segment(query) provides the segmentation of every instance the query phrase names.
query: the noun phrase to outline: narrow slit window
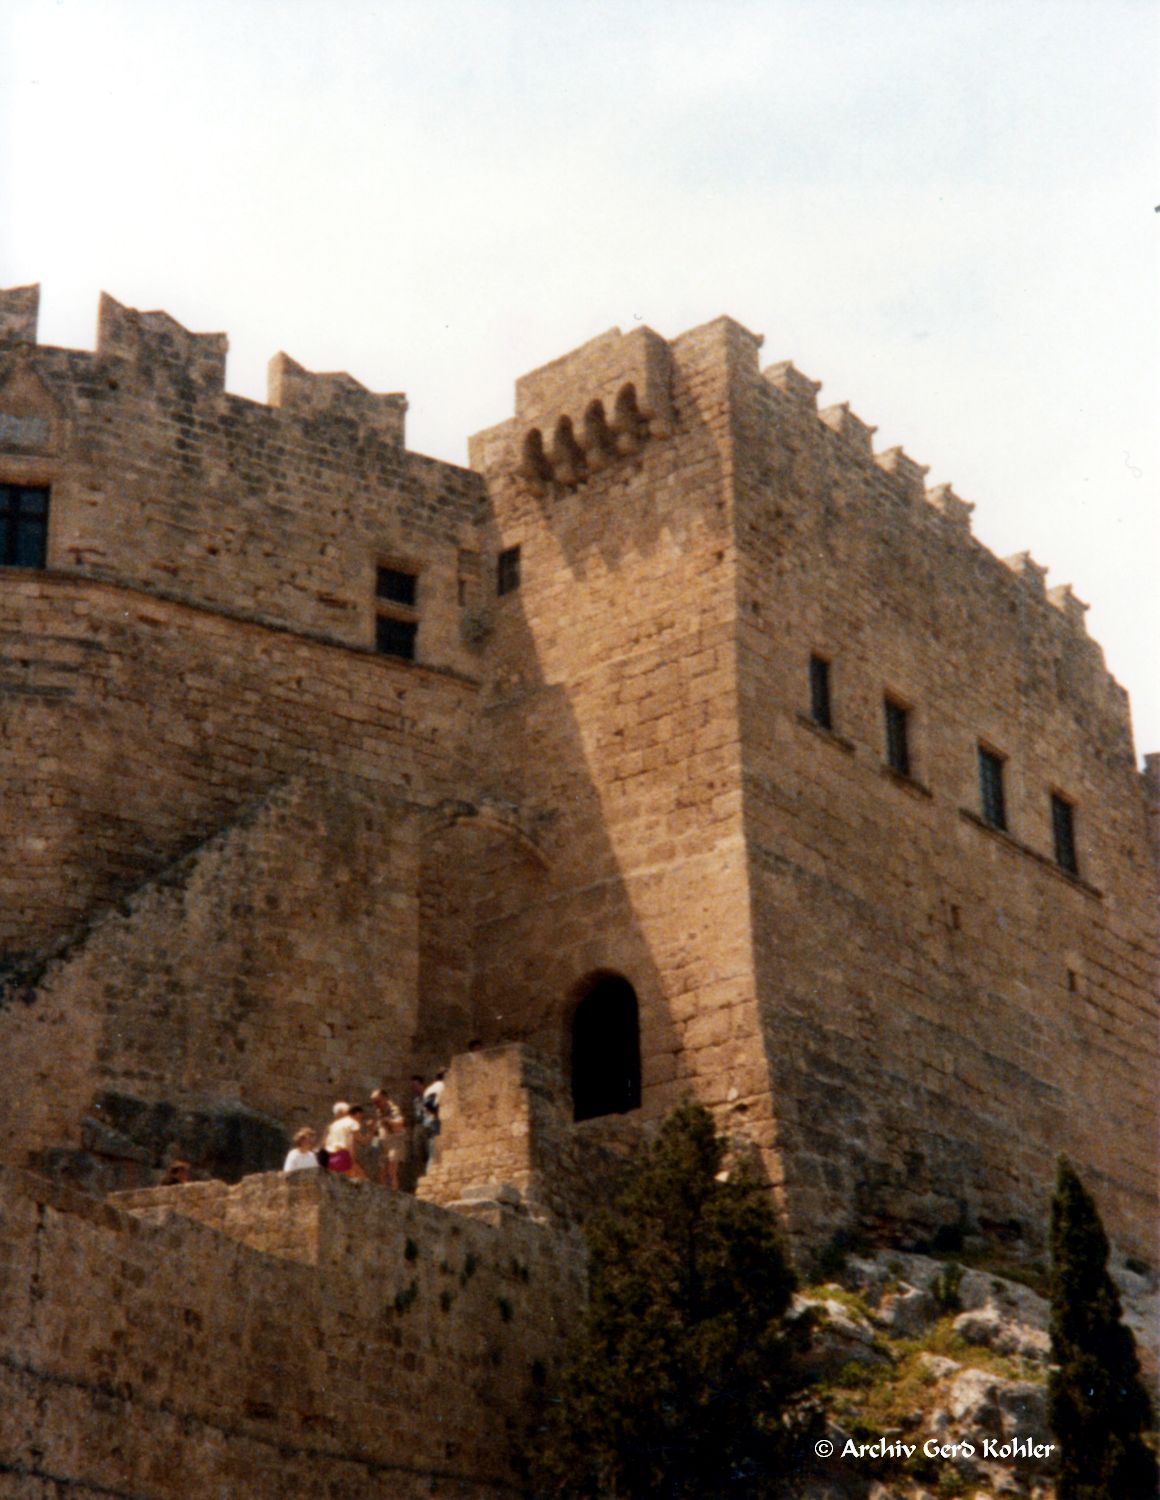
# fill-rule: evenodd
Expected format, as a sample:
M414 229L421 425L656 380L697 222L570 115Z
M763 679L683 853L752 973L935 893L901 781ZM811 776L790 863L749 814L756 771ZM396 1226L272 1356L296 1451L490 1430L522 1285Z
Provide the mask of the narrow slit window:
M0 566L21 567L43 569L46 565L49 504L49 491L47 487L34 487L0 483Z
M980 745L978 751L981 809L983 820L997 829L1006 830L1007 824L1003 778L1004 762L1002 757Z
M520 587L521 575L520 547L517 545L500 552L497 559L497 595L502 596L515 591Z
M814 723L827 730L833 730L830 682L830 663L827 659L811 654L809 667L810 715Z
M909 777L911 773L909 738L909 711L902 705L888 697L884 702L885 733L886 739L886 758L888 767L900 775Z
M1078 874L1078 865L1076 852L1074 807L1072 803L1054 792L1051 796L1051 809L1055 862L1064 870L1072 874Z

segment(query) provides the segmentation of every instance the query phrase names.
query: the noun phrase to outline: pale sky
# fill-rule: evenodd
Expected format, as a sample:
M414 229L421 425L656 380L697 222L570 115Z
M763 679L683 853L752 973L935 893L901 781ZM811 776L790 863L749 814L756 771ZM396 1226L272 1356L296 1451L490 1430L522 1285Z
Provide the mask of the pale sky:
M4 0L0 7L0 286L42 282L41 342L92 348L99 290L141 309L163 308L192 329L230 335L229 388L261 400L267 359L281 348L312 369L346 369L371 388L409 393L408 446L464 463L466 435L510 415L514 378L610 327L646 323L668 337L725 312L766 337L764 362L788 358L823 385L821 405L848 400L885 448L897 444L975 504L975 533L1000 556L1026 549L1092 606L1087 623L1133 700L1137 750L1160 750L1157 311L1160 182L1155 97L1160 54L1160 0L478 0Z

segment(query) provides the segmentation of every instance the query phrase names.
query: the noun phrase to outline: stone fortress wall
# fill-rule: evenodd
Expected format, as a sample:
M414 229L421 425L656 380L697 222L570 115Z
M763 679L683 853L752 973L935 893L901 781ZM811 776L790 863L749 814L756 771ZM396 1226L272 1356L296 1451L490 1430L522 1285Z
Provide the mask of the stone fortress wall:
M494 1225L417 1200L315 1173L255 1175L232 1187L215 1181L121 1195L105 1203L17 1169L0 1168L0 1245L6 1266L34 1267L32 1276L4 1275L0 1288L6 1350L0 1358L0 1497L97 1495L164 1500L222 1495L257 1500L318 1493L344 1500L383 1490L404 1497L443 1495L489 1500L521 1493L511 1454L535 1394L554 1374L561 1330L572 1325L580 1300L583 1264L572 1242L508 1213Z
M1026 556L1001 563L970 537L969 506L898 450L874 456L870 429L844 405L818 412L815 384L786 363L760 371L757 337L727 318L666 341L648 329L609 333L517 382L515 416L472 440L468 471L406 452L403 400L275 358L268 406L224 392L225 340L103 299L95 354L36 346L34 290L0 293L0 484L50 491L45 566L0 567L1 1047L9 1069L0 1160L104 1189L149 1180L164 1157L211 1137L198 1166L227 1177L276 1161L285 1134L344 1096L455 1060L446 1136L421 1192L466 1214L541 1218L564 1237L614 1179L639 1130L691 1092L759 1153L798 1244L860 1229L905 1244L960 1220L1037 1244L1056 1152L1066 1150L1092 1182L1120 1254L1152 1255L1156 983L1156 799L1135 769L1126 699L1083 629L1083 605ZM573 1125L565 1092L584 1005L604 980L632 988L639 1015L639 1111ZM983 816L978 746L1002 767L1007 829ZM1052 845L1051 794L1071 808L1076 869ZM905 720L907 768L889 765L885 701ZM253 1223L283 1214L274 1186L252 1189ZM812 661L824 663L829 713L819 713Z
M969 534L969 507L946 485L924 492L924 470L899 449L874 457L870 430L845 405L816 412L816 386L785 364L758 375L756 350L746 350L733 405L738 420L739 679L756 976L784 1158L800 1216L829 1218L855 1200L862 1221L886 1232L895 1216L936 1227L963 1215L997 1230L1014 1217L1024 1230L1044 1220L1051 1162L1060 1150L1082 1163L1103 1210L1146 1258L1155 1215L1157 902L1146 790L1136 767L1126 694L1108 673L1071 587L1045 588L1045 570L1026 554L999 561ZM998 830L981 806L979 747L999 761L1007 825ZM810 719L809 656L829 663L831 732ZM904 775L887 765L885 701L903 710L910 762ZM1067 869L1053 838L1053 795L1067 807L1076 859Z
M1084 606L1025 555L1000 562L970 536L970 506L945 485L926 493L923 469L898 449L874 457L870 429L844 405L817 412L817 386L787 363L759 371L759 339L726 318L666 345L646 330L598 340L517 384L517 417L474 440L471 462L485 474L503 546L519 545L525 569L517 606L497 617L495 722L504 724L522 794L571 810L593 798L605 846L593 854L587 809L559 840L573 856L572 901L621 892L650 961L641 993L645 1109L691 1088L761 1146L793 1225L817 1239L856 1220L889 1237L904 1222L932 1234L965 1216L1007 1233L1038 1235L1057 1151L1084 1163L1118 1232L1148 1256L1154 1206L1157 959L1155 846L1148 829L1149 791L1135 767L1126 697L1083 628ZM566 940L573 927L554 892L480 940L495 945L494 1004L513 1005L509 953L531 947L546 954L522 1000L536 1014L535 980L584 969ZM1001 761L1007 829L989 824L980 805L979 746ZM629 441L601 439L625 384L650 394ZM902 774L887 763L885 700L904 714L910 762ZM1077 868L1065 869L1053 849L1052 793L1070 809ZM810 656L826 663L830 727L812 713ZM555 1017L540 1010L543 1046L553 1048ZM523 755L529 741L553 753Z
M4 483L51 487L46 568L6 570L0 610L0 686L3 722L0 944L17 998L0 1012L4 1048L22 1084L4 1106L8 1157L81 1144L94 1094L111 1090L153 1102L174 1097L274 1113L284 1128L322 1115L336 1091L402 1081L419 1052L419 902L442 877L424 861L419 828L434 833L472 813L471 721L480 686L471 622L478 603L478 477L402 449L403 398L377 398L343 375L312 377L281 355L273 363L270 408L223 393L224 339L189 334L162 314L137 314L103 298L95 355L35 347L35 298L8 295L3 380ZM381 610L417 624L417 663L373 652ZM413 608L376 598L376 567L409 569L418 580ZM441 994L437 935L429 937L423 982ZM252 1047L246 1018L261 1013L262 1043Z
M0 1356L0 1496L95 1494L129 1497L235 1496L253 1500L319 1492L344 1500L380 1483L401 1496L449 1495L485 1500L521 1493L516 1449L541 1395L557 1382L562 1346L583 1305L584 1247L576 1226L598 1182L611 1189L639 1132L627 1121L574 1131L558 1075L526 1047L511 1046L457 1056L448 1071L445 1128L418 1197L315 1172L254 1174L235 1184L211 1181L114 1193L103 1201L19 1168L0 1167L0 1324L7 1330Z

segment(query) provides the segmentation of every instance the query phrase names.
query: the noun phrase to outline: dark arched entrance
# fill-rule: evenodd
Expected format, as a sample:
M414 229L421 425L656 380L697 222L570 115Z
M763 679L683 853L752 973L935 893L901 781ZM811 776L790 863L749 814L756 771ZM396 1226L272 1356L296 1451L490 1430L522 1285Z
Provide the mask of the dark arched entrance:
M580 1121L604 1115L621 1113L641 1106L641 1067L637 994L629 982L616 974L598 977L582 996L572 1021L571 1080L575 1121Z

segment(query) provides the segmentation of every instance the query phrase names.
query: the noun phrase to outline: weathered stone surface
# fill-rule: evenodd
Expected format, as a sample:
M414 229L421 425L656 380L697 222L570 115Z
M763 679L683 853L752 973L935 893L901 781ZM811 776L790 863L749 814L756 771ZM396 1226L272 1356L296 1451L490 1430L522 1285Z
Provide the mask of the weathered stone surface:
M990 1372L977 1369L967 1369L956 1376L950 1385L947 1401L947 1412L952 1421L975 1433L997 1433L1000 1429L1000 1410L998 1402L998 1388L1002 1382Z
M1047 1446L1057 1442L1048 1425L1046 1415L1046 1393L1044 1385L1025 1382L1005 1382L998 1387L997 1394L1004 1434L1008 1438L1027 1439L1034 1445ZM1041 1469L1051 1465L1040 1464Z
M1041 1248L1054 1156L1066 1150L1096 1194L1119 1256L1151 1257L1155 1206L1156 798L1136 772L1126 699L1083 629L1083 604L1025 555L1005 565L970 537L968 505L898 448L874 459L873 430L844 404L817 413L816 384L783 361L761 374L756 335L724 318L667 341L648 328L606 335L519 381L515 416L473 439L470 471L404 449L405 399L276 357L267 406L225 392L226 339L103 298L95 353L36 346L34 288L0 293L0 484L50 491L44 567L0 567L0 1042L8 1086L0 1103L0 1159L105 1187L139 1181L180 1148L208 1172L243 1172L300 1124L324 1125L332 1104L448 1066L445 1123L422 1194L495 1220L552 1222L564 1235L612 1188L642 1129L693 1093L766 1174L796 1241L812 1249L859 1230L898 1246L953 1244L972 1231ZM593 985L612 976L630 983L638 1009L640 1111L574 1127L568 1090L574 1019ZM904 1263L901 1296L881 1276L871 1300L890 1328L921 1327L933 1286ZM1032 1308L967 1272L962 1308L1042 1331ZM1003 766L1007 829L981 816L978 747ZM1051 795L1073 807L1078 869L1064 869L1053 843ZM331 1367L305 1334L289 1356L293 1379L315 1392ZM908 724L908 764L887 764L885 703ZM828 664L829 724L811 697L811 658ZM137 1101L120 1119L96 1129L98 1100ZM176 1220L165 1229L174 1255L201 1233ZM69 1345L59 1368L90 1373L86 1351ZM375 650L402 631L415 659Z
M1050 1356L1050 1337L1046 1331L1013 1321L1007 1317L992 1303L981 1308L960 1314L954 1321L954 1330L968 1343L989 1347L999 1353L1016 1355L1045 1364Z
M262 1500L317 1491L324 1473L326 1493L349 1500L387 1482L393 1495L428 1495L432 1476L476 1500L508 1494L514 1484L505 1436L521 1423L538 1359L550 1373L559 1348L556 1329L569 1326L581 1304L581 1265L561 1239L523 1221L506 1218L498 1229L475 1223L404 1195L315 1173L250 1177L234 1187L212 1182L120 1195L109 1208L11 1169L0 1169L0 1247L5 1263L39 1265L34 1282L7 1275L0 1282L0 1309L9 1349L0 1371L0 1446L8 1473L23 1476L18 1495L38 1494L42 1476L68 1474L78 1488L175 1500L221 1494ZM454 1370L455 1399L438 1396Z
M913 1287L907 1287L899 1291L884 1296L875 1312L875 1322L897 1336L903 1337L917 1335L932 1323L938 1315L937 1305L929 1293Z
M804 1362L813 1376L822 1376L839 1371L847 1364L881 1364L890 1362L890 1357L881 1346L870 1323L838 1301L798 1295L794 1298L790 1314L793 1319L810 1316L812 1331L811 1343Z

